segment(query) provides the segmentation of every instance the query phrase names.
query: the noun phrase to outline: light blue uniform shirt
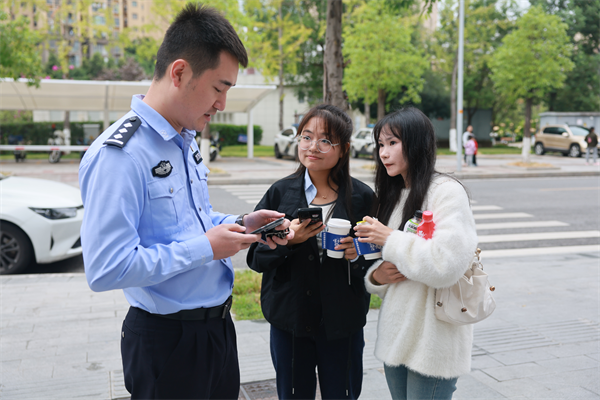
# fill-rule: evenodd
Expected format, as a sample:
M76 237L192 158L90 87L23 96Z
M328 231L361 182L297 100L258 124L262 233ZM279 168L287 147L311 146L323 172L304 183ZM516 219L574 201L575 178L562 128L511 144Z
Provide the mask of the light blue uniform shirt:
M137 95L132 98L131 111L119 120L97 138L86 153L80 165L79 180L85 210L81 236L86 276L91 289L97 292L122 288L129 303L151 313L168 314L184 309L216 306L225 302L232 292L234 273L230 259L213 260L213 252L205 232L214 226L225 223L234 223L237 216L214 212L210 204L207 185L208 168L201 162L197 165L192 154L199 150L194 138L196 131L183 130L181 135L157 112L142 101L143 96ZM141 117L141 125L123 148L103 144L123 122L133 116ZM166 177L153 176L152 171L162 161L168 161L172 166L172 172Z

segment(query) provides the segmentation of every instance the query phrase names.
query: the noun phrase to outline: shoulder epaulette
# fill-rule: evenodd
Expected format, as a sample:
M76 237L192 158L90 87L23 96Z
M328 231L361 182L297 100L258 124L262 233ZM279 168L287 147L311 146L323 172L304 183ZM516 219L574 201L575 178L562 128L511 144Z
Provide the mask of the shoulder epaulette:
M141 124L141 119L137 116L132 116L124 121L121 125L104 143L104 144L118 147L123 148Z

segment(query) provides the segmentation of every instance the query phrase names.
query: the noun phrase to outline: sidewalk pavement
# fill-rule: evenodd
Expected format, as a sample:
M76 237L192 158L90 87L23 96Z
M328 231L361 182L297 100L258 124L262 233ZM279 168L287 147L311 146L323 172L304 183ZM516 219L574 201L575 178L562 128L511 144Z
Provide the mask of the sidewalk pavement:
M531 161L550 166L534 168L527 168L510 165L521 160L520 155L478 155L478 167L461 166L461 171L457 171L456 156L438 156L436 167L439 171L453 174L460 179L486 179L509 178L543 177L594 176L600 176L600 166L586 165L584 158L575 158L549 155L543 156L531 155ZM220 158L208 165L212 170L208 180L208 185L271 184L295 171L298 165L293 159L277 159L272 156L251 159L241 158ZM0 162L0 173L54 180L63 182L78 187L78 174L79 160L62 160L56 164L50 164L45 160L28 160L24 163L16 163L12 160ZM365 181L372 181L374 176L373 169L374 164L371 159L360 158L350 160L351 173L355 178Z
M491 317L475 326L472 372L459 379L454 399L600 399L600 328L599 323L600 255L597 251L589 253L483 260L496 291L497 309ZM41 274L31 275L0 276L1 330L0 350L1 366L0 399L118 399L129 398L124 387L119 346L122 321L129 307L121 291L94 293L88 288L84 274ZM236 321L242 384L241 399L259 399L274 398L274 373L269 354L269 324L263 321ZM361 399L385 400L390 399L380 361L373 357L378 311L371 310L365 330L364 377Z

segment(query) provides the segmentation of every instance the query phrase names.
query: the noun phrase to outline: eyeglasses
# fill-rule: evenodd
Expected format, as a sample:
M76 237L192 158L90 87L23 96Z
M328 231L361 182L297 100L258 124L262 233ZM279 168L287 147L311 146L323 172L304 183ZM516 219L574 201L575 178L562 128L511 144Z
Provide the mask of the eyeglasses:
M316 143L317 150L322 153L326 153L330 151L334 146L338 146L340 143L332 144L329 140L325 139L313 140L308 136L300 136L298 139L298 144L299 148L303 150L309 150L313 143Z

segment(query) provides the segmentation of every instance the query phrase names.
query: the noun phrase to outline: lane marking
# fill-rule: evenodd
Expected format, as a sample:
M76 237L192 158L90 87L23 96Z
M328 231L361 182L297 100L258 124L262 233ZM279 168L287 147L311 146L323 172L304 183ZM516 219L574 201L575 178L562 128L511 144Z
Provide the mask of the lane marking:
M493 214L474 214L474 218L475 220L482 219L493 219L514 218L529 218L533 217L533 215L525 213L495 213Z
M573 188L553 188L537 189L540 191L564 191L583 190L600 190L600 187L577 187Z
M473 206L471 207L472 211L492 211L503 210L503 208L498 206L491 205L485 206L481 205L483 206Z
M524 241L544 240L565 239L588 238L600 238L600 231L570 231L568 232L551 232L529 233L498 235L484 235L478 236L479 243L496 243L501 242Z
M593 253L600 258L600 245L582 245L578 246L565 246L551 247L529 248L515 249L493 250L482 250L482 259L491 258L516 257L527 256L550 255L561 254L584 253Z
M490 223L476 224L476 229L479 230L508 229L529 228L549 227L568 226L569 224L564 222L558 221L525 221L521 222L516 222L494 223Z

